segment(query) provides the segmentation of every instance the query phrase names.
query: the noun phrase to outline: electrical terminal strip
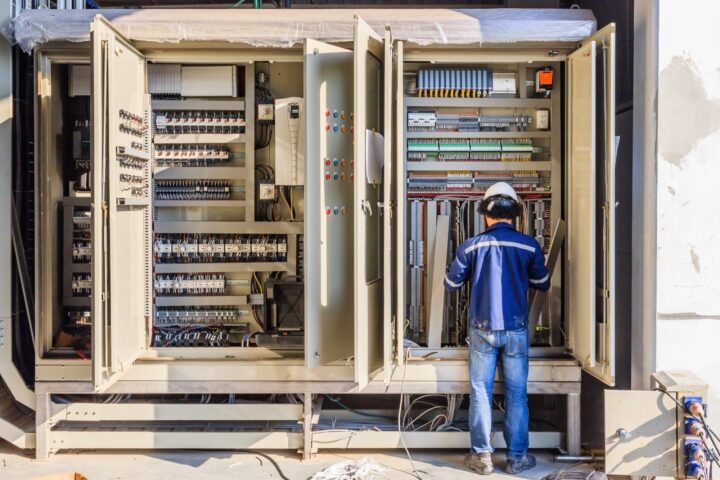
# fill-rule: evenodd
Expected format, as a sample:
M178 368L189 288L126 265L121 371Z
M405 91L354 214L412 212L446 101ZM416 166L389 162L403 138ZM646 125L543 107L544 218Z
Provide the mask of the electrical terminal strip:
M287 235L258 235L198 234L156 234L153 248L156 263L194 263L249 262L287 262Z
M72 220L75 228L84 228L82 229L90 228L91 224L91 213L90 209L86 210L75 209L73 212L73 216Z
M91 211L86 208L73 207L72 212L72 263L90 263L92 254L91 233Z
M156 308L154 318L154 326L160 326L183 325L199 325L203 326L220 325L230 325L238 323L244 323L241 317L248 316L250 311L235 308L219 307L196 307L188 308L168 307L166 308Z
M155 113L155 132L159 134L221 134L244 133L246 124L244 116L244 111L160 111Z
M73 297L87 297L91 295L92 287L92 278L90 274L74 273L72 277L71 289Z
M234 188L229 180L155 180L155 198L159 200L230 200Z
M410 139L407 144L408 158L417 158L417 155L424 153L424 154L447 152L486 152L509 153L523 153L531 155L534 151L532 140L528 138L502 139L444 139Z
M408 132L465 132L469 133L476 132L523 132L528 130L533 121L531 116L527 114L499 115L483 115L476 113L460 113L456 114L440 113L433 111L409 111L407 121Z
M73 263L90 263L92 250L91 249L91 242L83 240L76 240L73 242L72 255Z
M204 296L221 295L225 294L226 282L224 274L216 273L217 274L159 275L155 275L154 287L156 295L161 296Z
M154 153L155 165L159 167L175 167L214 166L226 163L239 154L231 153L228 147L223 145L171 144L160 144L155 146Z

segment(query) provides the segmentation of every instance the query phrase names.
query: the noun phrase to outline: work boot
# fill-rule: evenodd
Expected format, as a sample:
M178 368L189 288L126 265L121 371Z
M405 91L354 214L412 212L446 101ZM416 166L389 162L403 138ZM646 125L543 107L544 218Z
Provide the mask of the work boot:
M469 469L474 471L482 475L489 475L493 473L493 465L490 452L484 452L478 454L472 453L465 455L465 466Z
M533 455L527 455L520 459L509 459L508 458L505 471L510 474L517 474L530 469L534 468L537 464L536 459Z

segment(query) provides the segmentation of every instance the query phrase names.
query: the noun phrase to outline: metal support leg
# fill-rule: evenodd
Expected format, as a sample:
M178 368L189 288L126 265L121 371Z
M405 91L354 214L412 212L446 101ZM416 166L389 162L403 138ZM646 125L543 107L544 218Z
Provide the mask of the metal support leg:
M312 419L313 415L312 406L313 401L311 393L305 393L304 398L303 433L304 431L303 456L303 460L310 460L312 456L312 434L313 424Z
M581 451L581 414L580 393L571 393L567 395L567 434L566 432L567 451L569 455L580 455Z
M35 413L36 425L36 460L49 460L51 452L50 437L51 423L50 398L50 394L36 394L36 409Z

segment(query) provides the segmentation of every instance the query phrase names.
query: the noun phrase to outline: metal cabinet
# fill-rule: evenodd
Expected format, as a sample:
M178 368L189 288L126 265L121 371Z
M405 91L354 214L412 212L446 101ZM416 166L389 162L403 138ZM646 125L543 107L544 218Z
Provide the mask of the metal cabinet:
M450 334L448 304L456 300L442 293L443 267L438 275L432 265L448 266L459 242L482 231L482 221L475 212L485 185L501 179L519 185L526 211L536 212L538 202L545 209L544 232L534 233L547 248L553 228L561 218L567 221L568 231L541 320L529 327L536 338L531 355L553 359L569 351L585 370L612 386L615 372L614 287L615 170L614 99L614 25L610 25L578 45L555 45L547 49L517 49L423 46L398 41L391 45L395 58L395 143L393 173L396 211L394 216L395 300L392 318L395 341L390 340L398 366L412 358L416 365L422 357L426 364L453 358L463 361L466 355L462 336L455 330ZM492 68L515 78L515 91L491 95L460 89L460 75L466 75L469 86L473 68L492 75ZM548 125L540 129L531 124L519 127L469 129L457 123L471 118L511 122L516 118L538 119L537 112L547 112ZM447 235L437 237L439 216L454 216L457 232L453 232L452 218L449 241L452 248L437 262L436 237L445 246ZM533 74L550 69L556 74L551 94L541 95L526 86L534 84ZM446 127L410 126L411 119L429 113L432 119L456 124ZM423 72L439 72L434 93L422 92ZM515 142L526 144L527 156L517 156ZM417 343L409 348L402 344L407 337ZM437 336L433 338L427 333L434 328ZM433 298L431 292L438 291L441 296ZM524 222L530 234L533 226Z
M419 45L393 39L392 27L381 36L361 19L355 18L352 44L329 44L308 38L300 48L279 49L229 45L218 48L188 41L174 46L127 40L100 15L92 21L90 44L54 46L37 50L40 174L39 178L38 259L37 351L38 443L46 455L55 440L72 449L91 445L98 437L57 430L53 418L73 423L81 418L51 402L50 394L158 395L171 394L305 394L303 405L269 405L261 420L301 420L303 433L293 432L208 432L171 438L153 433L143 436L141 446L227 445L305 447L306 456L316 447L364 448L370 445L399 446L396 432L366 432L352 440L312 431L318 408L311 395L341 393L463 395L469 390L463 328L443 333L449 307L438 284L452 252L441 247L460 238L451 232L435 236L452 214L467 217L466 234L481 232L482 218L450 204L457 196L423 198L424 253L413 257L409 251L410 225L419 218L410 199L415 178L468 178L541 177L551 188L529 192L527 198L543 204L528 212L528 220L538 221L537 236L547 243L555 222L565 218L569 229L552 282L553 287L536 328L543 343L532 350L529 393L567 395L568 451L579 453L580 366L610 385L614 377L614 89L614 25L578 44L501 46ZM89 300L91 352L89 358L53 355L52 342L65 306L58 304L59 253L52 236L57 232L57 203L63 196L53 120L61 104L53 64L90 65L89 107L91 186L82 201L89 202L92 248L88 269L92 284ZM160 109L210 108L206 98L186 103L150 97L149 65L242 66L236 81L244 86L245 132L225 136L231 153L243 153L242 161L225 168L196 167L179 173L156 168L157 152L179 139L153 131L153 116ZM304 335L300 349L286 350L256 346L196 346L170 347L153 343L154 319L159 307L231 305L248 317L250 338L259 331L252 318L255 274L280 271L297 276L303 249ZM293 191L303 218L271 222L255 217L259 193L254 168L265 160L255 151L255 89L261 62L276 66L283 96L303 99L304 121L296 133L304 140L304 184ZM163 264L155 261L154 242L157 235L286 235L288 260L274 263ZM513 71L517 91L503 95L419 95L411 85L419 70L442 66ZM426 111L536 119L536 112L547 112L548 127L527 126L515 131L425 131L408 129L408 113ZM242 198L194 205L154 198L157 180L214 179L219 175L244 191ZM214 298L162 298L153 291L156 274L202 274L222 272L237 284L232 294ZM408 143L439 139L478 144L481 155L410 162ZM216 421L226 413L247 420L254 405L230 405L220 414L210 408L159 404L157 419ZM404 342L416 324L407 312L411 298L432 311L432 341L424 333ZM99 421L154 419L143 406L122 404L103 407ZM449 445L467 445L467 432L414 432L407 439L411 447L431 447L435 433ZM556 79L550 96L535 95L526 83L544 67L552 68ZM532 447L553 447L560 442L560 432L536 432L531 438ZM434 267L409 280L414 258ZM92 411L93 401L72 403L75 412ZM508 147L486 156L483 149L489 143ZM410 284L417 280L433 288L409 292ZM197 133L193 143L223 143ZM129 157L138 170L131 174L122 167ZM144 129L138 133L128 126L128 115ZM134 445L132 432L124 432L123 445ZM475 205L483 192L478 188L467 205ZM135 186L128 187L126 175L132 175Z

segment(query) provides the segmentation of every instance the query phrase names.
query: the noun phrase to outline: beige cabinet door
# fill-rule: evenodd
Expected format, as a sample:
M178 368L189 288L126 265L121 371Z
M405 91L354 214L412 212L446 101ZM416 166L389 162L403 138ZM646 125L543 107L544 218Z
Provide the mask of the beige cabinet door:
M92 86L93 202L93 246L92 265L93 291L92 304L93 308L92 353L94 388L101 392L130 368L141 351L147 348L147 333L150 321L151 229L151 212L148 110L149 99L145 92L145 59L129 42L116 32L107 20L98 14L91 24L92 52ZM130 157L145 166L128 172L121 161ZM127 175L133 175L129 182Z
M609 385L614 385L615 369L615 338L614 275L615 247L614 237L615 211L614 177L615 173L614 90L615 27L612 23L584 42L581 47L570 55L567 62L567 125L566 210L567 214L566 271L567 318L570 350L588 372Z
M361 19L356 17L354 31L354 102L355 110L354 133L354 248L356 254L354 258L355 316L355 379L361 389L367 384L370 374L383 366L384 345L383 340L384 247L383 230L384 187L382 173L378 174L386 146L383 135L385 131L384 98L384 41Z
M353 53L348 50L307 38L304 45L304 94L306 109L306 175L305 198L306 209L305 232L305 365L310 369L354 356L355 315L353 310L354 300L354 260L353 219L357 212L353 202L354 183L352 178L353 152L353 136L351 132L353 113Z

